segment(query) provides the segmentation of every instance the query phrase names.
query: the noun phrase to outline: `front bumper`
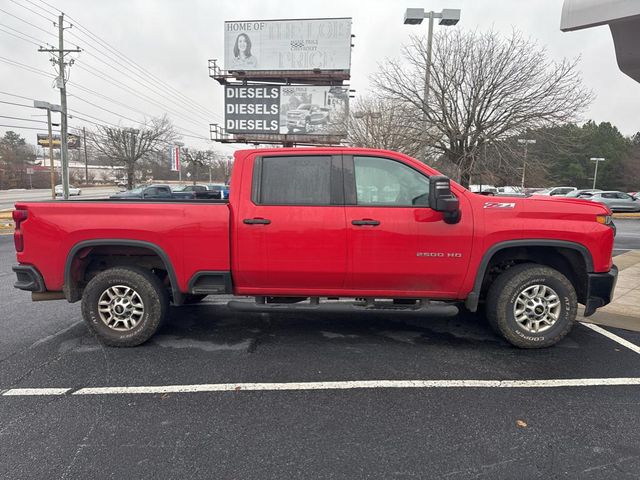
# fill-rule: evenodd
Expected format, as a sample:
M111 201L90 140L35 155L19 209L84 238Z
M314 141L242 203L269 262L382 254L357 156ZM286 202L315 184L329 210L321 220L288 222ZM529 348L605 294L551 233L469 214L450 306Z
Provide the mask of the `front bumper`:
M30 265L17 265L12 267L12 269L16 274L17 280L14 284L14 288L39 293L46 291L44 280L38 270L34 267Z
M611 271L603 273L588 273L587 294L584 316L587 317L592 315L597 309L610 303L613 297L613 294L617 280L618 272L618 267L612 264Z

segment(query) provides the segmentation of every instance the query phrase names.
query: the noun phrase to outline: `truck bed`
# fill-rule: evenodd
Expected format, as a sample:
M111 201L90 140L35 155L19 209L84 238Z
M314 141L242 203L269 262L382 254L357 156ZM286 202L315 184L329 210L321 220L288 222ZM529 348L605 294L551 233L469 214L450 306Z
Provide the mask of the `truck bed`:
M226 200L124 200L107 199L99 200L32 202L17 203L16 208L28 210L28 217L22 224L25 240L24 250L16 255L21 264L37 265L45 280L47 291L62 291L69 253L81 245L91 249L91 242L99 241L103 245L106 239L116 245L126 244L129 240L132 244L143 246L148 243L159 248L173 267L180 290L187 291L189 279L198 271L230 271L229 224L229 207Z

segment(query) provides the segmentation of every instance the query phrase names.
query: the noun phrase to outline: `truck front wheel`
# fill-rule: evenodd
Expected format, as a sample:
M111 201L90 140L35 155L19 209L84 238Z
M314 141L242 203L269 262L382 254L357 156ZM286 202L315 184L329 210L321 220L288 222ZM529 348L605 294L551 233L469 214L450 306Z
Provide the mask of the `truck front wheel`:
M542 348L552 346L566 336L573 326L577 312L577 297L573 285L562 273L550 267L529 263L513 266L496 279L489 289L486 301L487 318L493 329L515 346L522 348Z
M158 329L166 316L169 304L168 294L160 279L150 271L134 267L116 267L103 271L90 280L83 292L82 301L82 315L89 328L104 344L119 347L128 347L140 345L150 338Z

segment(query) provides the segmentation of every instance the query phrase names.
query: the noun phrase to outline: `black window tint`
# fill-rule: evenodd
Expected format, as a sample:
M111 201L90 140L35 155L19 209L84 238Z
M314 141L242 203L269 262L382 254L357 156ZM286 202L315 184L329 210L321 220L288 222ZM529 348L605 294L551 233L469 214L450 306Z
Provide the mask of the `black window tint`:
M402 206L428 206L429 182L427 177L415 170L399 162L384 158L374 157L355 157L354 160L357 205Z
M297 156L295 157L263 157L262 162L262 172L259 199L258 203L270 205L286 204L291 205L329 205L331 200L331 156Z
M616 195L611 193L605 193L601 194L602 198L613 199L617 198L616 197Z
M147 189L146 189L144 193L147 196L153 196L158 194L158 189L155 187L151 187Z

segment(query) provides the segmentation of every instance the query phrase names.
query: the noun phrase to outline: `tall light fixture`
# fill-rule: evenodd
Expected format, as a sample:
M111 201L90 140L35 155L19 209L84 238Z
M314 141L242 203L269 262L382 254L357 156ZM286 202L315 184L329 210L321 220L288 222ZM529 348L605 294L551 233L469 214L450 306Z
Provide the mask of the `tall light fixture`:
M595 162L595 170L593 180L593 185L592 187L595 191L596 187L596 183L598 170L598 166L599 162L601 162L605 161L605 158L599 157L593 157L589 160Z
M404 17L404 25L417 25L422 23L425 18L429 18L427 49L427 57L426 62L425 77L423 107L423 111L425 123L425 130L430 126L427 124L428 116L428 100L430 88L431 65L432 51L433 25L435 17L440 19L439 24L445 26L454 26L460 21L461 9L444 9L440 12L425 12L424 8L407 8ZM426 163L427 146L425 144L425 152L424 159Z
M524 193L525 184L525 180L527 160L528 146L530 144L535 144L537 140L533 139L517 139L518 143L524 145L524 158L522 170L521 188Z

